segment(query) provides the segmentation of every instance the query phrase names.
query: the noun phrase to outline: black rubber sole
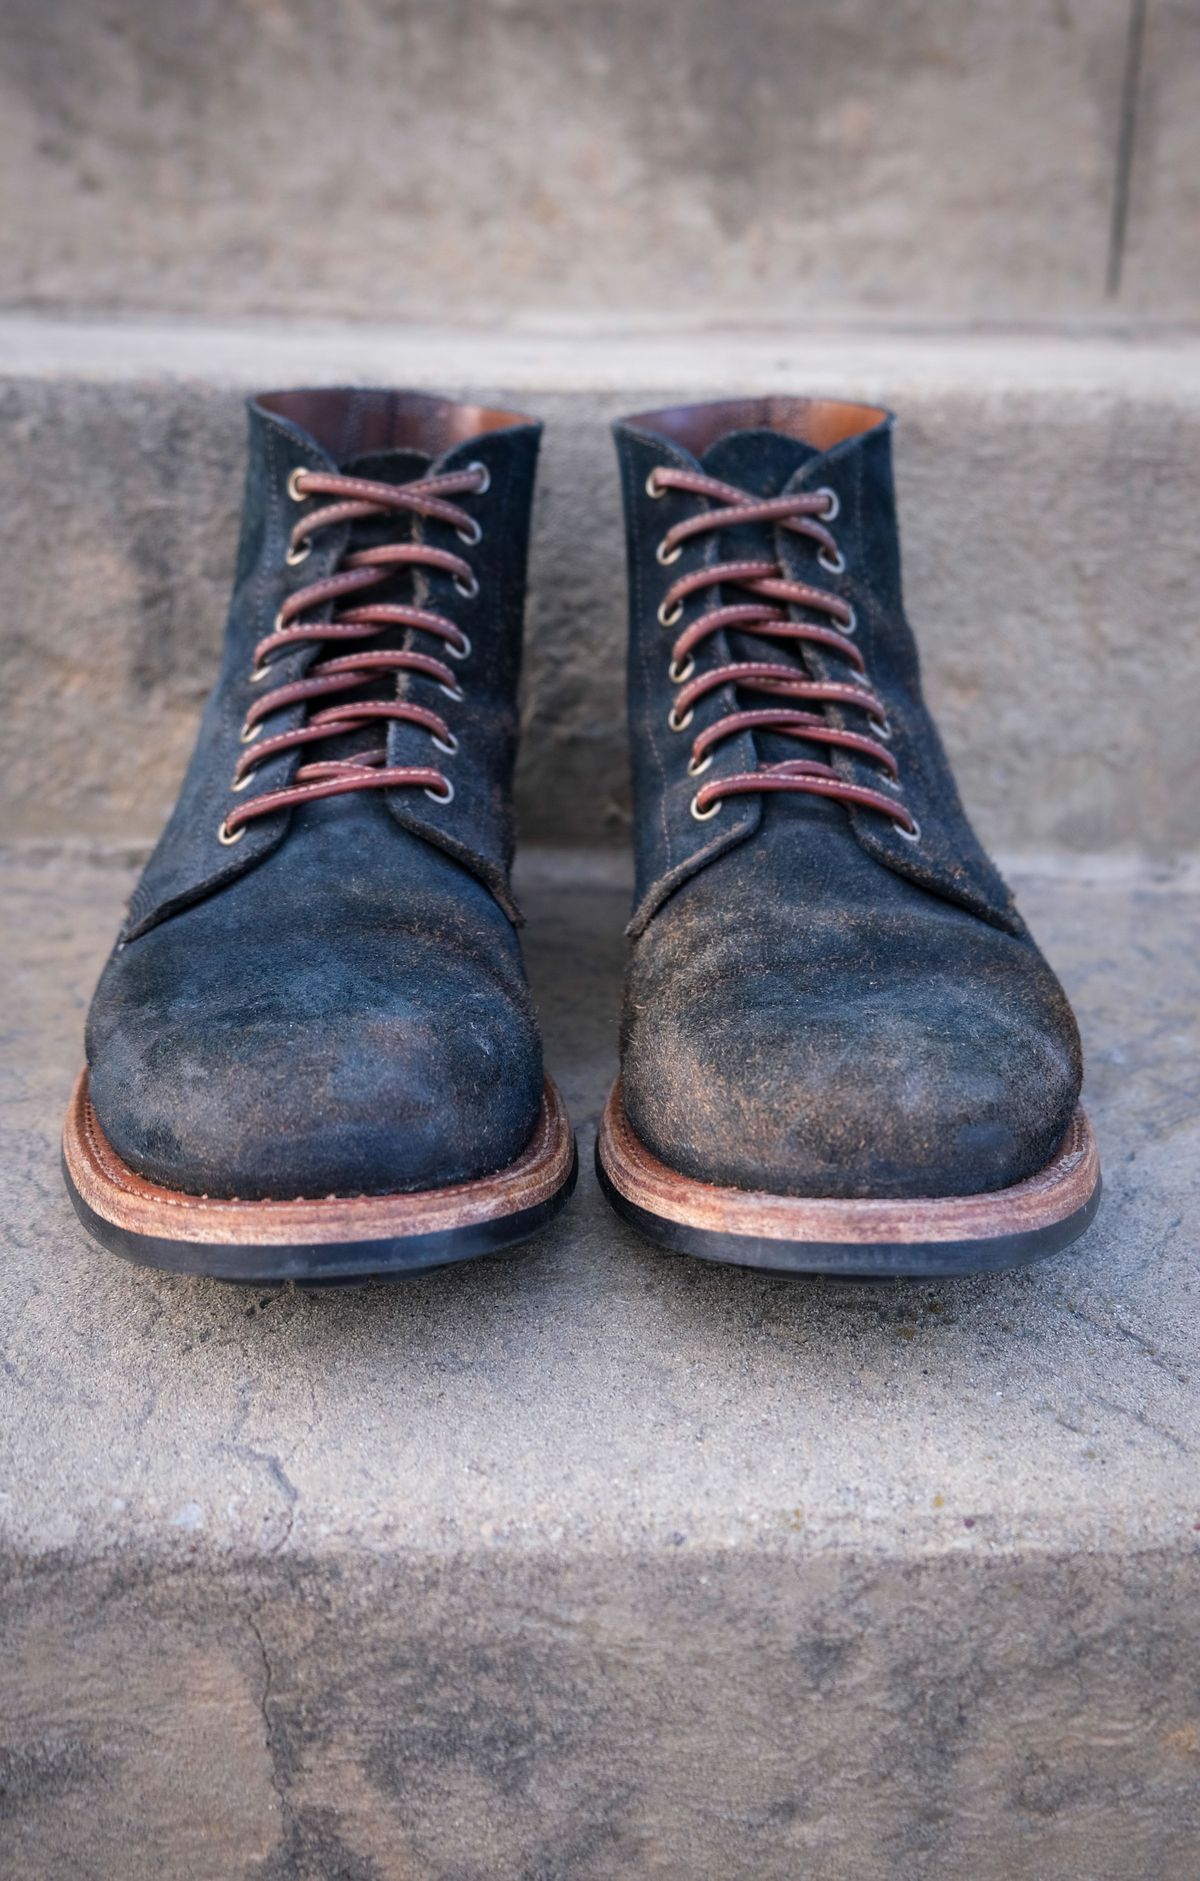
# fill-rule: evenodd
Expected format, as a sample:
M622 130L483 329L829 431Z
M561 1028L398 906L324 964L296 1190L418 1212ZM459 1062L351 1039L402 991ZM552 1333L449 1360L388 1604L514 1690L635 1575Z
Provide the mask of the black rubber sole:
M618 1190L606 1172L597 1143L595 1163L598 1182L613 1210L646 1238L673 1253L720 1264L789 1277L828 1277L855 1280L957 1278L1027 1265L1059 1253L1083 1234L1094 1218L1102 1196L1100 1178L1083 1206L1061 1220L1033 1230L964 1241L873 1243L795 1241L718 1232L658 1216L633 1203Z
M64 1180L75 1211L86 1230L106 1250L129 1262L183 1276L204 1277L237 1284L268 1287L291 1282L301 1288L333 1289L377 1280L390 1281L412 1278L473 1260L501 1258L513 1254L548 1227L569 1201L578 1180L578 1155L574 1152L567 1181L552 1195L536 1205L510 1215L441 1231L382 1239L304 1244L242 1246L178 1240L132 1232L98 1215L84 1200L75 1185L65 1156L61 1159Z

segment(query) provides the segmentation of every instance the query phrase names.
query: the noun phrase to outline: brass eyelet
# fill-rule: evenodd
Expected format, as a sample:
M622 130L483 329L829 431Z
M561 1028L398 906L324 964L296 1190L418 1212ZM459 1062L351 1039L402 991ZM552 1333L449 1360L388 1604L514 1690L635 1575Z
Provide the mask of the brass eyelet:
M293 502L300 503L308 500L307 495L298 488L298 480L301 476L309 474L308 466L299 465L292 470L287 480L287 494Z
M687 767L687 774L692 777L697 777L703 774L712 766L713 756L710 751L698 764L694 756L690 758Z
M252 743L259 735L262 729L262 723L259 721L252 725L243 724L239 734L239 741L244 745Z
M467 529L460 528L455 531L457 538L469 546L477 546L482 539L483 531L478 521L472 518Z
M659 543L656 549L656 559L661 566L670 566L679 560L682 554L682 543L677 544L674 548L664 553L667 547L667 539L665 536Z
M660 486L657 481L658 473L658 467L654 467L648 475L645 484L645 489L648 496L655 500L660 500L667 494L666 489Z
M445 786L445 793L440 793L426 787L424 794L436 803L446 805L453 801L455 793L453 784L449 779L443 778L442 781Z
M674 660L669 667L669 676L673 684L682 685L692 678L696 670L694 657L689 656L685 664L681 667Z
M246 833L247 824L242 823L234 832L228 833L225 822L223 819L217 830L218 840L225 846L232 846L241 840Z
M433 734L433 743L438 750L450 755L456 754L459 749L459 740L451 731L448 736L448 741L441 738L437 734Z
M478 596L480 589L477 578L472 572L469 577L469 582L456 575L453 579L453 584L456 591L465 599L472 600Z
M827 507L821 520L827 523L834 521L840 513L840 501L835 491L827 486L823 486L813 492L814 496L826 498Z
M670 730L677 733L685 730L692 722L694 718L694 710L690 709L682 719L678 718L674 706L667 715L667 722Z
M249 676L249 684L258 685L270 676L270 667L266 665L256 665L252 670Z
M235 793L239 793L246 789L253 780L254 776L254 770L249 770L239 779L235 777L230 783L230 790Z
M491 486L491 479L490 472L485 464L476 460L466 466L467 472L477 472L483 478L477 487L476 494L482 495L487 493Z
M677 601L673 609L668 612L665 611L665 602L659 605L657 616L660 625L665 628L669 628L678 623L683 613L683 601Z
M835 549L834 557L830 557L826 549L822 547L818 551L817 559L821 567L831 574L838 575L844 572L847 565L845 557L840 550Z
M313 545L311 538L305 537L297 547L289 547L285 554L285 564L294 567L305 561L311 553Z
M472 651L472 642L466 633L459 629L459 643L445 643L445 649L450 658L460 661L465 661L470 655Z
M693 818L698 821L704 821L711 820L719 811L723 802L723 798L718 798L708 810L701 810L698 806L698 794L692 798L690 807Z

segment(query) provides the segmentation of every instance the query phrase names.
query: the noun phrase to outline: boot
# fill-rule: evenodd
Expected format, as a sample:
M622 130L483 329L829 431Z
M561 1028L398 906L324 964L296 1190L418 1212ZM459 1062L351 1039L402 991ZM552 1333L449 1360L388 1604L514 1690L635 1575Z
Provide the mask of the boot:
M333 1282L407 1273L508 1248L539 1230L563 1204L574 1182L574 1138L554 1085L543 1076L540 1040L524 974L509 883L512 772L528 521L540 427L519 415L404 392L321 389L265 394L249 402L250 452L240 548L222 665L178 803L142 878L90 1009L84 1070L70 1105L63 1146L67 1185L82 1221L105 1247L148 1265L245 1281Z
M644 413L616 426L626 508L630 597L629 702L634 769L637 884L623 1016L620 1079L610 1097L598 1143L599 1177L616 1209L662 1246L708 1258L783 1271L869 1276L954 1274L1028 1261L1066 1245L1084 1230L1099 1202L1098 1156L1079 1100L1081 1060L1077 1028L1064 995L966 821L936 730L922 699L914 641L903 611L888 413L826 400L771 398Z

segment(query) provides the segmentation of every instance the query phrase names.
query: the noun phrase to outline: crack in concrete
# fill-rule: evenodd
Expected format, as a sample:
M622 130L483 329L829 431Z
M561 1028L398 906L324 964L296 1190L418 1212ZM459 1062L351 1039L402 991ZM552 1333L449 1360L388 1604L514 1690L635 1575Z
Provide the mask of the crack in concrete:
M273 1666L259 1622L253 1613L248 1612L245 1617L258 1646L263 1674L263 1683L259 1706L264 1728L265 1744L271 1767L271 1784L279 1803L284 1836L289 1841L296 1826L296 1817L281 1774L281 1756L270 1704L274 1681Z
M1075 1302L1062 1295L1065 1309L1069 1317L1105 1336L1114 1336L1134 1346L1141 1357L1176 1383L1185 1386L1191 1381L1189 1375L1184 1369L1184 1361L1170 1355L1163 1357L1137 1331L1116 1321L1103 1321L1090 1314Z
M300 1491L287 1474L278 1456L273 1452L260 1450L248 1445L224 1443L218 1446L227 1453L236 1456L239 1460L265 1468L268 1474L279 1489L284 1499L285 1526L283 1532L277 1540L262 1550L263 1554L272 1556L280 1554L290 1544L295 1524L296 1510L300 1500Z
M1145 36L1146 0L1131 0L1123 70L1112 209L1105 285L1107 296L1113 300L1119 295L1126 249L1133 165L1136 143L1139 94Z

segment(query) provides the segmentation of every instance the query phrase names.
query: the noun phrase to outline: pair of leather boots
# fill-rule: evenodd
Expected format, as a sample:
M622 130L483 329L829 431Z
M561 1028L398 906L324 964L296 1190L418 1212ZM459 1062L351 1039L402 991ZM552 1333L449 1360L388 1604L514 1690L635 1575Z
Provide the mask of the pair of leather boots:
M176 809L144 873L90 1009L86 1059L64 1132L66 1179L79 1216L106 1248L155 1266L243 1281L321 1284L407 1273L511 1248L545 1226L575 1185L574 1134L543 1060L509 889L517 687L530 507L540 426L523 415L397 391L313 389L252 399L246 503L223 662ZM1022 1262L1067 1244L1090 1220L1100 1192L1096 1151L1081 1109L1079 1036L1066 998L968 825L922 692L901 594L888 413L843 402L771 397L643 413L615 426L628 526L629 681L637 876L617 1080L598 1131L598 1177L616 1210L668 1249L786 1272L949 1274Z

